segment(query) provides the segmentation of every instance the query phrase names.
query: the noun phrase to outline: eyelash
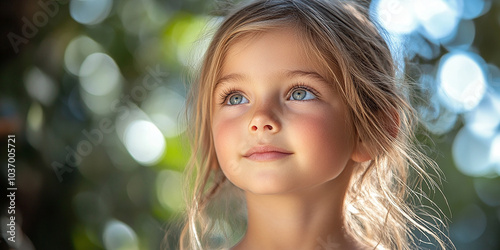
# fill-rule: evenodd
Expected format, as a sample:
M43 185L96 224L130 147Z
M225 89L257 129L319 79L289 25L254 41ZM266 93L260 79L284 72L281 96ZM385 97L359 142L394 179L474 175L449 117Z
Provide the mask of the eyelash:
M320 96L319 92L317 91L313 88L305 84L301 83L295 83L290 89L287 94L287 99L289 99L290 98L293 91L299 89L303 89L310 92L318 99Z
M222 91L219 96L222 101L221 101L220 105L224 105L226 104L229 97L236 93L241 94L241 91L240 91L235 88L231 88Z
M310 92L318 98L320 97L319 93L313 88L309 86L302 83L297 83L293 85L292 86L286 96L287 101L290 98L293 91L299 89L303 89ZM232 88L224 90L219 94L221 101L220 105L225 105L227 102L228 98L234 94L241 94L243 93L239 90L235 88Z

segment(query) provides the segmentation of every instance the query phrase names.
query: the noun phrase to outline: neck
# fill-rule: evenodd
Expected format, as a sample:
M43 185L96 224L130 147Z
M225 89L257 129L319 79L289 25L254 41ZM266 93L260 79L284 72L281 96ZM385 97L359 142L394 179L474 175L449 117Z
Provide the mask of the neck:
M337 178L321 185L307 190L301 190L285 194L273 195L260 195L246 192L248 216L248 228L245 236L234 249L238 250L243 249L354 249L359 248L345 230L343 212L345 193L349 178Z

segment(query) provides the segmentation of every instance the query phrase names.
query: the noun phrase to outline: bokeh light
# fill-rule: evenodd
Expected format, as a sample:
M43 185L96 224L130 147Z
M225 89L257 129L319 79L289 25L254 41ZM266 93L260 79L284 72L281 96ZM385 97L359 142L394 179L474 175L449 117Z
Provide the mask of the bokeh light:
M472 19L476 18L485 13L488 12L491 7L492 3L492 0L462 0L463 5L462 12L462 17L465 19Z
M487 93L482 100L476 108L464 114L465 124L469 129L472 132L477 135L485 137L489 136L496 131L500 124L500 98L492 93ZM500 150L496 152L500 154Z
M83 62L81 66L79 74L80 78L80 83L83 89L90 94L97 96L104 96L108 94L118 87L120 83L120 74L119 69L115 62L111 57L106 54L102 53L95 53L88 56Z
M69 0L65 1L39 1L32 5L4 3L5 16L4 34L14 33L23 38L16 44L5 42L0 70L0 134L16 134L16 168L19 205L16 209L19 239L41 249L159 249L163 246L166 227L172 234L167 236L166 249L177 249L178 235L182 229L176 215L182 213L182 173L189 156L184 113L187 91L193 77L198 74L201 60L215 31L223 19L218 13L224 12L228 6L219 6L220 1L130 0ZM500 54L497 47L500 42L500 3L490 0L371 0L370 15L380 23L398 69L396 77L412 81L416 92L408 94L419 116L418 139L438 163L445 177L441 187L447 200L437 195L430 197L450 219L450 236L458 249L500 249L500 79ZM84 141L87 147L76 164L71 161ZM223 233L228 227L224 221L213 226ZM64 170L61 181L55 176L55 165ZM90 134L84 132L101 131L102 139Z
M192 53L199 51L196 47L200 47L203 52L207 45L207 40L201 37L203 30L209 21L207 17L194 16L183 13L177 16L174 22L172 22L164 35L165 42L171 45L171 52L176 56L176 60L185 66L190 66L191 62L199 61L200 57L192 58L195 56L200 56L199 53ZM217 23L218 18L213 22Z
M403 47L405 52L409 55L409 58L414 58L414 55L417 55L424 59L429 60L435 59L435 58L439 56L441 51L440 52L440 47L421 36L417 34L412 34L410 38L406 38L411 41L407 43L405 47Z
M155 91L151 93L149 98L143 104L141 108L145 111L166 137L175 137L185 131L186 127L183 117L183 112L186 101L184 97L172 90L162 87L158 87Z
M116 63L109 55L102 53L95 53L88 56L83 62L80 68L79 75L80 86L82 91L80 93L83 100L87 107L96 114L105 114L111 112L111 104L117 99L120 92L121 92L122 78L120 71Z
M171 211L178 212L183 208L182 186L182 175L180 172L169 170L163 170L158 174L156 182L156 191L157 197L161 205L166 209Z
M430 99L428 104L423 106L419 106L418 112L426 129L435 134L439 135L447 133L452 130L457 121L458 117L456 113L449 110L442 105L437 95L433 95ZM419 81L423 89L426 89L426 91L431 93L435 90L431 86L435 85L435 81L433 77L429 75L425 74L421 76Z
M439 90L439 94L442 102L450 109L459 112L461 112L473 109L481 100L486 90L486 81L485 72L477 60L471 54L458 52L456 53L450 53L442 57L440 63L438 72Z
M481 201L490 206L495 207L499 207L500 205L500 182L494 179L484 178L478 178L474 180L474 187Z
M491 144L491 151L490 158L492 163L492 167L496 170L497 175L499 175L500 177L500 133L497 133L493 140Z
M134 120L126 127L123 140L128 151L136 161L144 165L152 165L158 162L163 155L166 149L166 143L163 135L159 129L151 122L143 120Z
M472 204L464 208L459 214L455 220L457 221L452 225L450 230L455 240L466 243L471 242L479 238L485 231L487 225L487 221L486 216L483 210L476 205Z
M26 90L27 90L29 95L34 99L47 106L51 105L55 99L58 93L58 89L53 79L52 79L38 68L34 67L27 72L24 81Z
M371 2L371 12L375 14L379 23L381 24L383 28L392 33L399 34L408 34L416 30L419 24L412 10L411 1L387 0L376 0Z
M66 49L64 53L64 65L67 71L78 77L81 65L86 58L91 54L99 52L103 52L104 50L101 45L96 42L87 36L81 35L71 40Z
M416 69L410 64L413 79L418 79L420 95L424 101L415 101L418 113L425 129L434 135L437 144L445 145L444 152L451 146L451 154L440 163L440 167L449 173L454 173L457 169L460 174L451 174L450 191L447 195L451 201L452 221L450 228L451 237L458 249L498 249L497 231L487 229L496 227L487 224L492 212L500 219L500 199L498 190L500 171L500 72L495 48L487 48L486 44L493 44L498 33L499 18L490 17L473 20L489 12L493 8L497 9L499 5L490 0L376 0L371 2L370 10L392 39L394 54L404 54L407 59L415 59L419 62ZM488 18L497 21L485 29ZM475 202L479 199L483 202L476 204L467 203L467 199ZM475 194L470 193L469 189L475 189ZM498 228L498 220L492 223ZM475 195L480 198L476 199L469 197ZM464 194L469 194L466 200Z
M69 8L71 16L74 20L82 24L93 25L97 24L103 21L109 14L111 10L113 4L113 0L71 0Z
M471 20L462 20L458 25L456 33L454 35L449 37L449 39L445 39L442 41L444 46L449 50L466 50L471 47L475 37L475 23Z
M426 37L433 41L438 41L449 36L453 35L456 30L459 19L456 7L457 1L429 0L415 0L417 1L412 1L415 14L423 29L421 31Z
M463 127L456 136L453 142L452 148L453 158L458 170L467 175L472 176L482 176L492 174L491 144L493 139L492 135L477 135L471 132L467 127Z
M40 104L35 102L31 104L31 105L28 111L26 120L27 122L27 128L26 135L27 139L32 146L39 149L42 145L42 140L43 132L42 128L44 121L44 117L43 110Z
M104 230L103 237L105 248L108 250L138 250L139 248L138 240L137 236L135 232L131 227L124 223L120 221L116 220L112 220L107 222Z

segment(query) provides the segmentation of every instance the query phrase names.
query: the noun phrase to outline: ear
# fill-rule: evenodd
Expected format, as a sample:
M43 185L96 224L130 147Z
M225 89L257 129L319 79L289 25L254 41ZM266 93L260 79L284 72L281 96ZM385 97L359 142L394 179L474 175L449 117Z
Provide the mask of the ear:
M372 158L368 152L367 147L367 146L363 141L359 140L356 144L353 151L351 155L351 160L352 160L359 163L365 162L371 160Z

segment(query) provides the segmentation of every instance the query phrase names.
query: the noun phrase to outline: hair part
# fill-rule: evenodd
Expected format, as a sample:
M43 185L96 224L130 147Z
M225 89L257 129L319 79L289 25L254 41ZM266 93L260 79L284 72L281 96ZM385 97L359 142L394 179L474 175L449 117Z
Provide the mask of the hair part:
M436 220L429 222L419 217L415 211L420 209L419 205L409 202L412 198L418 201L425 197L421 189L422 182L434 188L438 187L426 170L431 170L439 177L438 166L421 151L414 136L417 123L415 112L409 103L407 95L410 84L397 77L398 66L394 64L388 45L382 36L380 30L369 17L366 2L356 3L349 1L270 0L252 2L230 14L220 26L206 52L199 77L193 84L188 99L190 109L188 134L191 139L192 156L186 168L186 185L187 221L181 236L181 249L201 249L232 246L242 233L241 225L245 224L245 203L240 190L227 181L218 164L213 143L211 128L213 91L229 48L239 40L249 36L286 26L296 29L310 58L324 71L325 77L338 90L349 110L348 122L351 124L358 143L363 143L372 160L356 166L345 199L345 216L347 230L358 241L375 248L379 246L391 249L415 249L410 245L416 245L413 231L421 231L444 249L452 246L440 228L443 224L438 217L429 215ZM213 245L214 237L228 238L225 245ZM230 224L235 218L228 218L235 210L240 223Z

